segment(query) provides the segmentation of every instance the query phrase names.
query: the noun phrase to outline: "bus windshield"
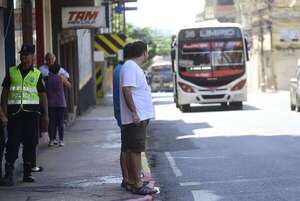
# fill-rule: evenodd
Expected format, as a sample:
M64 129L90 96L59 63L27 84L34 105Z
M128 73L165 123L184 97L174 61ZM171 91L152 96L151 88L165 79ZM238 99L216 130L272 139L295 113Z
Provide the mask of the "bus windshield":
M236 28L227 27L223 28L204 28L183 30L179 33L178 48L178 62L179 68L185 68L190 71L208 71L226 69L241 69L245 68L244 49L242 35L240 29Z

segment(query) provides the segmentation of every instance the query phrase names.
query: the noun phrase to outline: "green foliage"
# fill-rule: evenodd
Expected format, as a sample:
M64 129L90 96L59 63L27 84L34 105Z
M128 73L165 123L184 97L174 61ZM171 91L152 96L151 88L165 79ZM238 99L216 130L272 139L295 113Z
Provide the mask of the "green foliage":
M152 61L151 61L154 56L158 55L162 56L166 56L170 54L170 52L171 36L164 34L157 30L148 27L142 28L136 27L132 25L128 24L127 25L126 34L128 38L127 39L128 42L132 42L137 40L141 40L147 43L148 47L148 51L149 57L148 61L143 65L144 70L145 69L150 65L151 65Z

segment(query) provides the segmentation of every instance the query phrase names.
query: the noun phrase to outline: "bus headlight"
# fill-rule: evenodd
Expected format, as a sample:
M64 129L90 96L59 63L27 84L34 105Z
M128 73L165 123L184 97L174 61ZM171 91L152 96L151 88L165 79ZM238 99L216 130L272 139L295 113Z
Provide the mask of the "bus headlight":
M195 93L194 89L189 85L186 84L181 82L178 82L179 85L184 92L191 93Z
M242 80L235 85L233 85L235 86L231 88L231 91L235 91L240 90L244 87L246 83L246 79Z

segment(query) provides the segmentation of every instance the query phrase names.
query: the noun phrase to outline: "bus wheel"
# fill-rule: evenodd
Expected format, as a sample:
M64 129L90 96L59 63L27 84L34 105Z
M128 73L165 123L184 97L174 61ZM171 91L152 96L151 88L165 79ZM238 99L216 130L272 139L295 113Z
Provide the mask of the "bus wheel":
M189 104L184 104L186 105L180 105L179 108L182 112L191 112L191 108Z
M290 107L292 112L293 111L296 109L296 105L291 104Z
M176 108L179 108L180 107L176 99L175 102Z
M243 103L241 102L231 102L230 105L233 109L242 110L243 108Z

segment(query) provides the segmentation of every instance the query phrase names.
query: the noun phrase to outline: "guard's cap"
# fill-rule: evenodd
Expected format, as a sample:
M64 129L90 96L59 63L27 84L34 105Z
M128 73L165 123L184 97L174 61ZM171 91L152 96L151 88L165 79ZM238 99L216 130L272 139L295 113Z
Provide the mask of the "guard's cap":
M35 52L35 46L32 44L23 44L20 51L18 52L21 54L29 55L30 54L34 54Z

